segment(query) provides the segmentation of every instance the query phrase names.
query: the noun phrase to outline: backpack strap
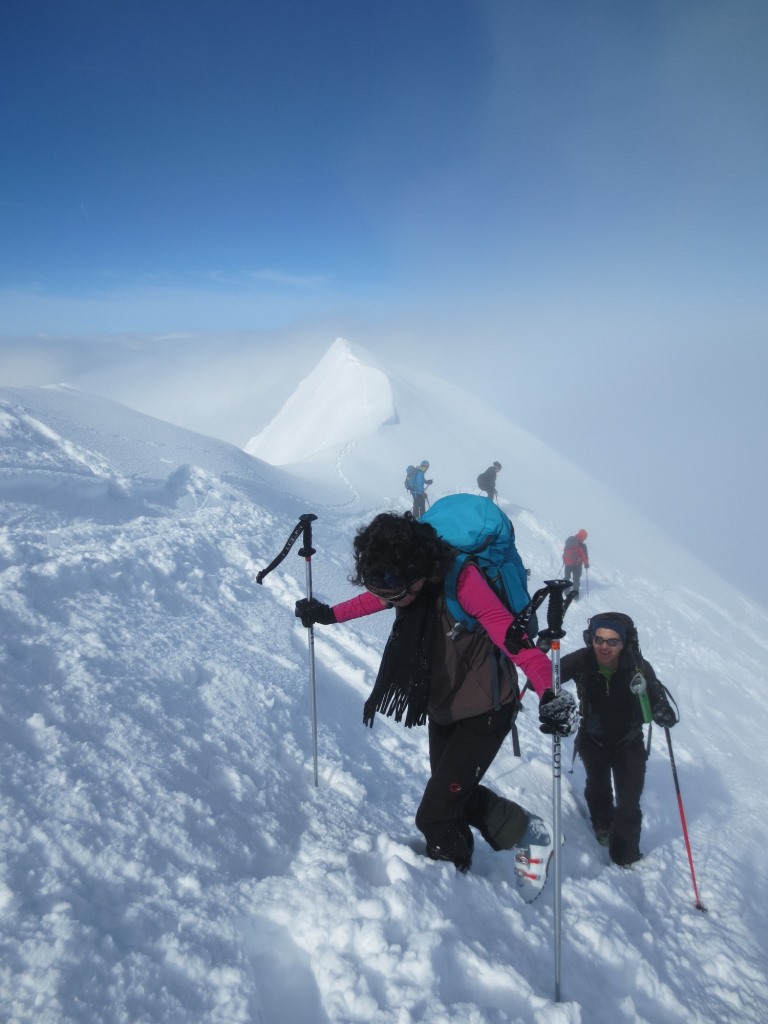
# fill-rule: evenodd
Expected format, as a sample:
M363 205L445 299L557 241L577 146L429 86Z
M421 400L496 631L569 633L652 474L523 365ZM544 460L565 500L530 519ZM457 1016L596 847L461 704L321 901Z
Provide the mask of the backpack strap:
M492 659L493 665L491 683L491 692L493 703L494 711L501 711L501 671L499 663L499 658L500 652L494 647L494 655Z
M519 739L519 735L516 724L517 713L516 711L511 724L510 730L512 741L514 756L519 757L521 756L521 752Z
M471 559L470 555L464 552L457 552L452 565L445 579L444 590L444 596L447 609L454 623L451 635L455 636L462 630L474 630L478 624L477 620L463 609L459 602L457 594L458 581L460 574L464 567Z

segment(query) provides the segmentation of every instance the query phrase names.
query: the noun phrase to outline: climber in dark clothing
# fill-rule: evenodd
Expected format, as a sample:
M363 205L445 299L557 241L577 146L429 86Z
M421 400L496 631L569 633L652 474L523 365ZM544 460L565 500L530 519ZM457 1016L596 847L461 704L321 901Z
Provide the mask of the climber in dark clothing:
M496 480L497 474L502 468L501 464L495 460L491 466L477 476L477 485L480 490L484 491L490 500L497 500Z
M561 663L561 682L575 680L581 720L576 740L576 749L585 767L586 779L584 794L597 841L608 848L612 862L627 867L641 858L640 841L642 818L640 802L645 780L646 756L643 733L644 717L640 696L630 687L638 673L644 681L653 722L671 728L677 718L650 663L641 658L637 666L630 650L629 634L635 632L632 620L620 613L602 613L591 618L583 636L587 646L563 657Z

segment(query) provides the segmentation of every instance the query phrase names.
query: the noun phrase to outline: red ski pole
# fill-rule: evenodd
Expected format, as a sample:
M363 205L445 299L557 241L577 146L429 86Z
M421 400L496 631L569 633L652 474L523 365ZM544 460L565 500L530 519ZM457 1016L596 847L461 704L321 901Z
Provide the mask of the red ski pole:
M683 835L686 847L696 902L695 903L696 909L703 911L707 910L700 899L696 881L691 849L683 806L679 782L673 752L669 727L664 726L664 730L666 735L670 758L671 765L678 803L682 826Z

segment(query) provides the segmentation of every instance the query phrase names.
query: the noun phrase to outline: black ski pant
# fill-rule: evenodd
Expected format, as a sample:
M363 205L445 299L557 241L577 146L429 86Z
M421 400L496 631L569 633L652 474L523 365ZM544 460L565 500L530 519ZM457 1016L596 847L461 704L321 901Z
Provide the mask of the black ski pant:
M426 493L413 494L413 508L412 513L415 519L419 519L424 513L426 509Z
M582 735L578 742L578 751L586 770L586 783L584 793L594 831L610 831L609 852L612 860L619 865L628 865L640 859L640 839L642 820L640 801L644 786L646 767L646 752L641 732L635 738L621 745L599 746Z
M525 831L528 820L528 813L516 804L498 797L488 788L480 784L511 728L516 705L510 703L499 710L446 725L429 721L429 747L431 774L416 815L416 824L427 840L428 856L452 861L462 870L466 870L471 860L474 841L470 826L478 828L495 849L512 847ZM503 846L494 842L487 830L491 826L496 836L503 835Z
M565 565L565 580L572 580L573 591L578 591L580 586L580 581L583 567L581 562L574 565Z

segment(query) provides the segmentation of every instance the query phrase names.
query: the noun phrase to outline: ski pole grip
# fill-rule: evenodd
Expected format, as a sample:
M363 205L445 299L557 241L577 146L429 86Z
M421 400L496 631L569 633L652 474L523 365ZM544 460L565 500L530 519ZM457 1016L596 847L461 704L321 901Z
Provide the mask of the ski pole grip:
M547 611L547 618L548 628L540 632L540 636L553 640L562 639L566 634L562 627L564 614L564 608L563 591L570 586L569 581L561 580L545 581L549 596L549 601Z
M298 552L308 560L314 552L311 543L311 522L317 518L315 514L308 513L300 516L299 521L286 542L282 550L265 569L261 570L257 575L256 580L258 584L262 584L265 577L282 562L292 547L299 535L303 531L303 548Z
M311 513L301 514L299 521L303 531L302 546L298 552L299 556L309 559L312 555L316 553L312 545L312 522L319 518L314 514Z

